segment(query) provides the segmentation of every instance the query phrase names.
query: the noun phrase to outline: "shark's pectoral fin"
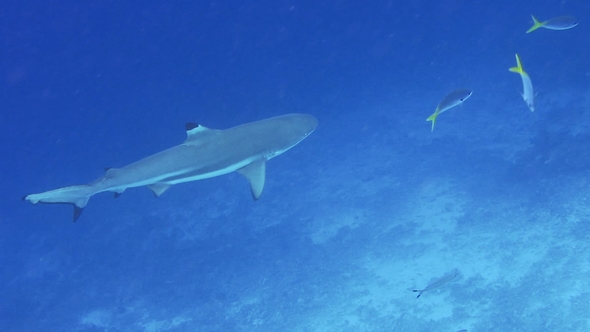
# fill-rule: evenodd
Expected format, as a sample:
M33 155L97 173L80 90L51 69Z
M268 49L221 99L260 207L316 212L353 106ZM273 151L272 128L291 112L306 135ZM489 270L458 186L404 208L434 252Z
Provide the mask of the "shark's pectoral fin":
M167 189L171 187L171 185L170 184L160 183L155 183L153 184L148 186L148 188L152 191L156 198L157 197L158 197L164 193Z
M264 187L265 181L266 158L265 159L257 160L238 170L237 172L243 175L249 182L251 188L251 192L254 199L258 200L262 193Z

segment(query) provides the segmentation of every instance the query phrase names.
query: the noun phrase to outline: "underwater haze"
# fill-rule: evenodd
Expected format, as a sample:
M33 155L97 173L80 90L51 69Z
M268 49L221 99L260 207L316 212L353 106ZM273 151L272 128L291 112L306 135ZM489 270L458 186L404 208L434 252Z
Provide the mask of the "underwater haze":
M293 331L326 332L387 331L590 331L590 0L509 0L243 1L55 1L27 0L0 3L0 331L144 332L175 331ZM311 114L319 120L316 130L297 145L267 163L264 193L253 201L248 183L239 172L173 186L157 198L144 187L128 189L116 200L111 192L94 195L75 224L70 205L22 202L23 196L90 182L103 176L105 168L124 166L186 141L185 123L196 123L212 129L224 129L289 113ZM531 14L541 22L559 18L527 34L534 22ZM436 126L426 119L437 111ZM517 69L516 53L522 61L522 72Z

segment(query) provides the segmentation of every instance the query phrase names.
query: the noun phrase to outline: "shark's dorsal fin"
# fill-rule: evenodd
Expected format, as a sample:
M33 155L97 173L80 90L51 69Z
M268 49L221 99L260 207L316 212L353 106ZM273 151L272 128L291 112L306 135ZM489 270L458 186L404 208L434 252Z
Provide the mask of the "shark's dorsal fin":
M198 124L192 123L186 123L185 126L187 137L186 141L191 141L199 139L207 135L217 132L217 130L211 129L208 128Z
M251 192L254 200L258 200L262 193L264 187L265 181L265 177L266 159L262 159L254 161L241 169L237 170L237 172L243 175L249 182L251 188Z
M185 124L185 129L187 132L192 130L198 127L199 127L199 125L195 123L190 122Z

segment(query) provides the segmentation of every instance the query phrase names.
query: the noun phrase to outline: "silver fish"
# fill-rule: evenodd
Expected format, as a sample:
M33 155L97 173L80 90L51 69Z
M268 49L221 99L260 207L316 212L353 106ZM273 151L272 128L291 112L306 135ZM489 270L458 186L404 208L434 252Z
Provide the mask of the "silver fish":
M427 118L427 121L432 121L431 131L433 131L437 117L444 112L462 103L469 98L472 94L472 90L466 89L458 89L451 92L444 97L438 105L434 113Z
M523 69L521 60L518 54L516 55L517 66L509 68L509 71L517 73L521 76L523 86L523 90L522 97L530 111L534 113L535 107L534 97L535 97L533 89L532 82L529 75Z
M459 271L455 269L456 270L454 270L435 280L434 280L430 283L423 289L416 289L412 291L414 292L418 292L419 293L417 297L418 298L425 292L431 290L440 288L457 280L460 275Z
M578 21L574 17L568 16L562 16L550 19L542 22L540 21L531 14L534 24L526 33L532 32L540 28L543 28L551 30L565 30L570 29L578 25Z

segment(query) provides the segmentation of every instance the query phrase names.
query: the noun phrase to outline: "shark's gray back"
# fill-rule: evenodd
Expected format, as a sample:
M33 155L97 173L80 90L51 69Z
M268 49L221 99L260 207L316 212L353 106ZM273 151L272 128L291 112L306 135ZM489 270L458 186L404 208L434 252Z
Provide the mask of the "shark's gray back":
M169 175L161 182L174 182L181 178L187 177L186 170L190 169L194 175L203 174L200 178L192 178L195 180L232 172L257 159L270 159L281 154L302 140L315 129L317 121L314 117L303 114L288 114L241 125L224 130L215 130L201 127L193 133L189 133L186 142L142 159L119 169L112 171L111 179L107 179L103 186L116 186L120 183L140 183L145 179L150 179L165 174Z

